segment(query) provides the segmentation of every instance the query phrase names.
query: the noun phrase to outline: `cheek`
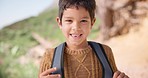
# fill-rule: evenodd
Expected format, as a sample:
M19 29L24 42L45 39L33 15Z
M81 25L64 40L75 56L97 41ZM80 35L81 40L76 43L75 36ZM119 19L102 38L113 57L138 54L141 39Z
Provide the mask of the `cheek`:
M66 26L62 26L61 31L62 29L63 34L66 35L68 34L70 29Z
M82 28L85 32L90 31L92 28L92 26L90 25L83 25Z
M92 26L91 23L87 22L88 23L81 23L81 26L85 27L89 27L90 28Z
M62 28L62 32L65 37L67 37L67 31L63 29Z

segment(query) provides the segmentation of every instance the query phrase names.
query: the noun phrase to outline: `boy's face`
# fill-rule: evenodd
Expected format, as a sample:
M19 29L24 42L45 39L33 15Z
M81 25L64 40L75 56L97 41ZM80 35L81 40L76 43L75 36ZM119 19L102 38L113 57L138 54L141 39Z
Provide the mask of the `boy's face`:
M68 9L64 10L62 20L61 22L59 17L57 17L57 21L59 26L63 33L66 38L66 41L68 45L77 46L79 47L80 46L87 44L87 37L90 32L95 21L95 19L91 21L91 19L89 13L85 8L81 7L80 7L77 9L76 7L72 7L70 8L66 8Z

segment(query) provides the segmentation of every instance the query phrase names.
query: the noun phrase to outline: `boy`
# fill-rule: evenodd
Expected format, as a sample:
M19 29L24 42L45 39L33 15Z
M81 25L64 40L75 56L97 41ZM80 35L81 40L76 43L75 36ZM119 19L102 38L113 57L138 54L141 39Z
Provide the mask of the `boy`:
M63 78L102 78L102 74L103 72L100 61L98 59L95 55L94 51L93 50L88 43L87 38L87 37L91 30L93 25L95 22L95 13L96 5L95 0L59 0L59 17L57 17L57 22L59 27L62 31L66 39L66 46L64 49L64 75L65 77ZM39 78L59 78L62 76L59 74L50 74L53 72L57 70L57 68L49 68L51 67L55 49L47 49L42 59L42 61L40 67ZM117 70L114 60L114 58L111 50L108 46L104 45L102 45L106 55L110 63L112 69L114 73L113 78L128 78L125 74L118 71Z

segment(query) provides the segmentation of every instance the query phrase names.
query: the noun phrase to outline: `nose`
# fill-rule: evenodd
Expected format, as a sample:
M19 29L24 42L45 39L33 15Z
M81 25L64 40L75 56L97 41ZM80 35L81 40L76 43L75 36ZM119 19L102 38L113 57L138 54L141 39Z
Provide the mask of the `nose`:
M80 30L81 28L79 22L74 22L72 28L72 30Z

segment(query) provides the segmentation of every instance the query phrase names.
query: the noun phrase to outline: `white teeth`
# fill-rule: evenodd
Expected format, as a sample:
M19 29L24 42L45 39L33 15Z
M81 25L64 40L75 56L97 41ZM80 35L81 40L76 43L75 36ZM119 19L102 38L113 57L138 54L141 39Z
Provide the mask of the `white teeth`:
M73 37L78 37L82 35L82 34L79 35L69 34Z

